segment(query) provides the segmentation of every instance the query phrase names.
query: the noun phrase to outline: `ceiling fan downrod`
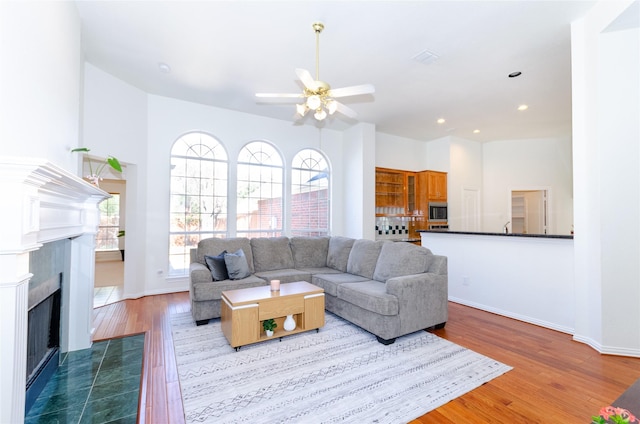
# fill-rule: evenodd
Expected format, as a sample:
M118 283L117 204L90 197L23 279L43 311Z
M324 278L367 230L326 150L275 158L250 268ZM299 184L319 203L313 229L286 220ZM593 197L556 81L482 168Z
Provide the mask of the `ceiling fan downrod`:
M324 25L320 22L315 22L312 26L315 32L316 36L316 81L320 81L319 72L319 36L323 29L324 29Z

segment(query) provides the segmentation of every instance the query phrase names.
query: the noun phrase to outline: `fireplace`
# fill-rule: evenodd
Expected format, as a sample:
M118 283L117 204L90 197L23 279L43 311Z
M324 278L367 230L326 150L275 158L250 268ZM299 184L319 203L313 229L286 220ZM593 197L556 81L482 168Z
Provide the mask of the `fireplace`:
M97 204L110 195L45 160L22 157L0 157L0 187L6 207L0 209L0 330L3 338L0 350L0 422L23 422L27 403L27 384L31 390L38 385L39 376L47 373L50 366L57 365L57 356L67 352L91 347L93 328L92 324L95 247L99 216Z
M60 337L61 289L61 273L46 281L37 289L29 290L28 324L27 335L27 361L26 384L26 406L25 411L29 410L46 384L57 368L59 363Z

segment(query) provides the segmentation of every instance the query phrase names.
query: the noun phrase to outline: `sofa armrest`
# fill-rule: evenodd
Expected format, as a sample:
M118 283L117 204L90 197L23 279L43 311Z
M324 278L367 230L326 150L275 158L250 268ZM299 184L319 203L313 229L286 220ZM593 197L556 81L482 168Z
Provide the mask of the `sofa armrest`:
M213 280L211 272L206 266L198 262L194 262L190 264L189 268L190 284L208 282L212 282Z
M448 265L446 256L436 255L432 255L430 263L426 271L428 273L432 273L440 275L448 275Z
M401 318L403 328L413 330L425 328L446 322L448 318L448 276L431 273L417 274L390 278L386 282L387 293L394 295L399 299L399 314Z

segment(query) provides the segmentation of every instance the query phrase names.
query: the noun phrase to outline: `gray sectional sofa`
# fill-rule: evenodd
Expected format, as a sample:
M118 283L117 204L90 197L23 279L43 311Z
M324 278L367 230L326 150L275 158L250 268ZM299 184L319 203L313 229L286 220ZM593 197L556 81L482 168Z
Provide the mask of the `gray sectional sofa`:
M190 278L190 292L192 315L198 325L206 324L210 319L220 317L221 292L226 290L267 285L271 279L278 279L282 282L306 281L325 289L325 309L372 333L384 344L394 343L396 337L431 327L443 328L448 318L448 290L447 257L433 255L429 249L404 242L376 241L335 237L298 237L207 239L201 241L191 253Z

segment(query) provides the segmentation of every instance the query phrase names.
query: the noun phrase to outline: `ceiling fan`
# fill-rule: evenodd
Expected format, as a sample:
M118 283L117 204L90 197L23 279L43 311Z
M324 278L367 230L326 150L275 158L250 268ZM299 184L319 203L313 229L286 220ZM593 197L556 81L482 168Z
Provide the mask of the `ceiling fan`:
M357 117L357 113L335 99L337 98L374 93L375 89L373 85L369 84L358 85L335 89L332 89L328 83L320 80L319 73L319 36L324 28L323 23L317 22L312 25L316 35L316 75L315 80L308 70L298 68L294 71L305 87L302 93L257 93L255 97L264 98L297 98L304 99L302 103L296 105L297 116L302 117L309 111L314 111L314 117L319 121L324 120L328 115L332 115L337 112L354 119Z

